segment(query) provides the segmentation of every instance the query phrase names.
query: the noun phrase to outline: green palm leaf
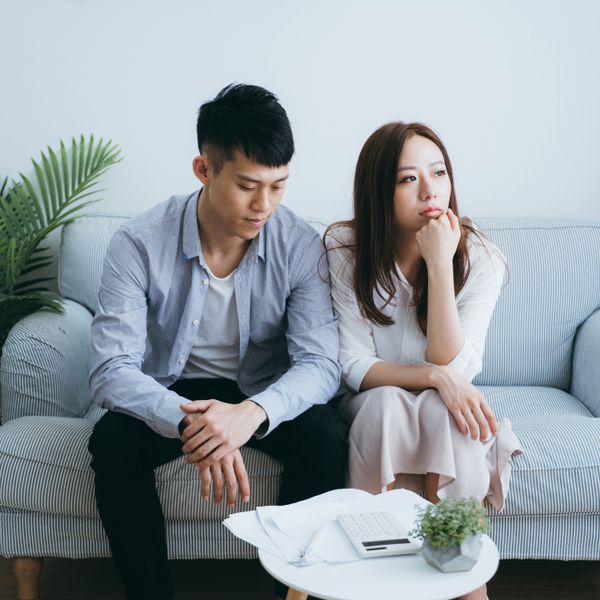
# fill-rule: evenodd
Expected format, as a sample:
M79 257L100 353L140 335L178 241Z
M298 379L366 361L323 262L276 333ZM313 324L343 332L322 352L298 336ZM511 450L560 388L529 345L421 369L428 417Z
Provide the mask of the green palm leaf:
M39 286L52 278L35 276L37 271L48 266L53 261L47 247L40 247L40 243L53 231L74 220L83 208L100 200L99 195L103 190L98 188L99 179L110 167L121 160L120 149L110 141L95 140L93 135L86 139L83 135L77 140L73 137L69 149L61 140L58 152L49 147L37 161L32 159L33 175L29 177L20 172L17 180L0 179L0 351L9 329L21 318L41 308L62 312L60 297Z
M39 244L49 233L73 220L77 212L99 200L98 180L110 166L121 160L120 151L111 141L95 141L92 135L87 140L82 135L79 140L72 138L70 152L62 141L58 153L50 148L41 154L40 162L32 160L35 176L33 181L20 172L19 179L10 187L4 184L0 199L0 292L10 295L18 279L27 268L27 274L44 267L51 257L47 255L33 259L32 255Z

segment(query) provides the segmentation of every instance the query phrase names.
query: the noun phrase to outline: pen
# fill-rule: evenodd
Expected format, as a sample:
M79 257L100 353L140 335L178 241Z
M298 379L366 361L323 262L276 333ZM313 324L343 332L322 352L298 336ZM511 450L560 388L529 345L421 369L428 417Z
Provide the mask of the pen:
M315 533L310 540L308 545L304 551L300 555L301 560L306 561L311 555L313 551L316 544L317 539L324 528L322 525Z

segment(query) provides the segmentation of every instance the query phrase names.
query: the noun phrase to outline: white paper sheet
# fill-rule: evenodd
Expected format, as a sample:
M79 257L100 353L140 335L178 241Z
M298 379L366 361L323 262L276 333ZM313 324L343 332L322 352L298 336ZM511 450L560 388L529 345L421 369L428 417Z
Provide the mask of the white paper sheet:
M416 507L429 503L409 490L394 490L375 495L359 490L341 488L292 505L260 507L255 511L232 514L223 524L236 536L295 565L309 565L324 561L335 563L361 560L335 520L338 514L361 512L391 511L407 531L413 526L416 515Z

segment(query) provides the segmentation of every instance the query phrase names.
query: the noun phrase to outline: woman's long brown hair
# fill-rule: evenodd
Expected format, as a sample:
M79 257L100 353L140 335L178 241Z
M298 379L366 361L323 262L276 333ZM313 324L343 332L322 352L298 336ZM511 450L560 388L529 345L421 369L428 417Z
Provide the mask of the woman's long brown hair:
M363 146L357 162L354 183L354 217L349 221L339 222L330 226L325 235L337 241L334 229L341 224L350 227L354 233L354 242L349 244L340 242L339 247L350 249L354 255L353 286L362 315L375 324L386 326L394 323L393 319L382 312L377 306L374 299L375 291L388 305L396 294L394 227L394 199L399 158L406 140L414 136L422 136L434 142L442 153L451 185L449 206L458 217L459 213L457 207L452 168L448 154L440 138L428 127L419 123L394 122L382 126L371 135ZM453 260L454 289L456 295L464 285L471 270L466 240L469 233L482 237L468 220L459 218L462 233ZM427 332L427 306L428 280L426 264L422 261L415 283L413 295L419 327L425 336Z

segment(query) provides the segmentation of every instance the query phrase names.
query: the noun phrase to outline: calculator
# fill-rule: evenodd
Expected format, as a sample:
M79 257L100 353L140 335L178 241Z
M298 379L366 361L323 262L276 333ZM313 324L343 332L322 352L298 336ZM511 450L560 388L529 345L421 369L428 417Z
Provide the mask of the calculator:
M391 512L362 512L364 513L341 514L336 517L338 523L360 556L364 558L415 553L419 551L421 544L416 540L409 538L407 531L400 525Z

